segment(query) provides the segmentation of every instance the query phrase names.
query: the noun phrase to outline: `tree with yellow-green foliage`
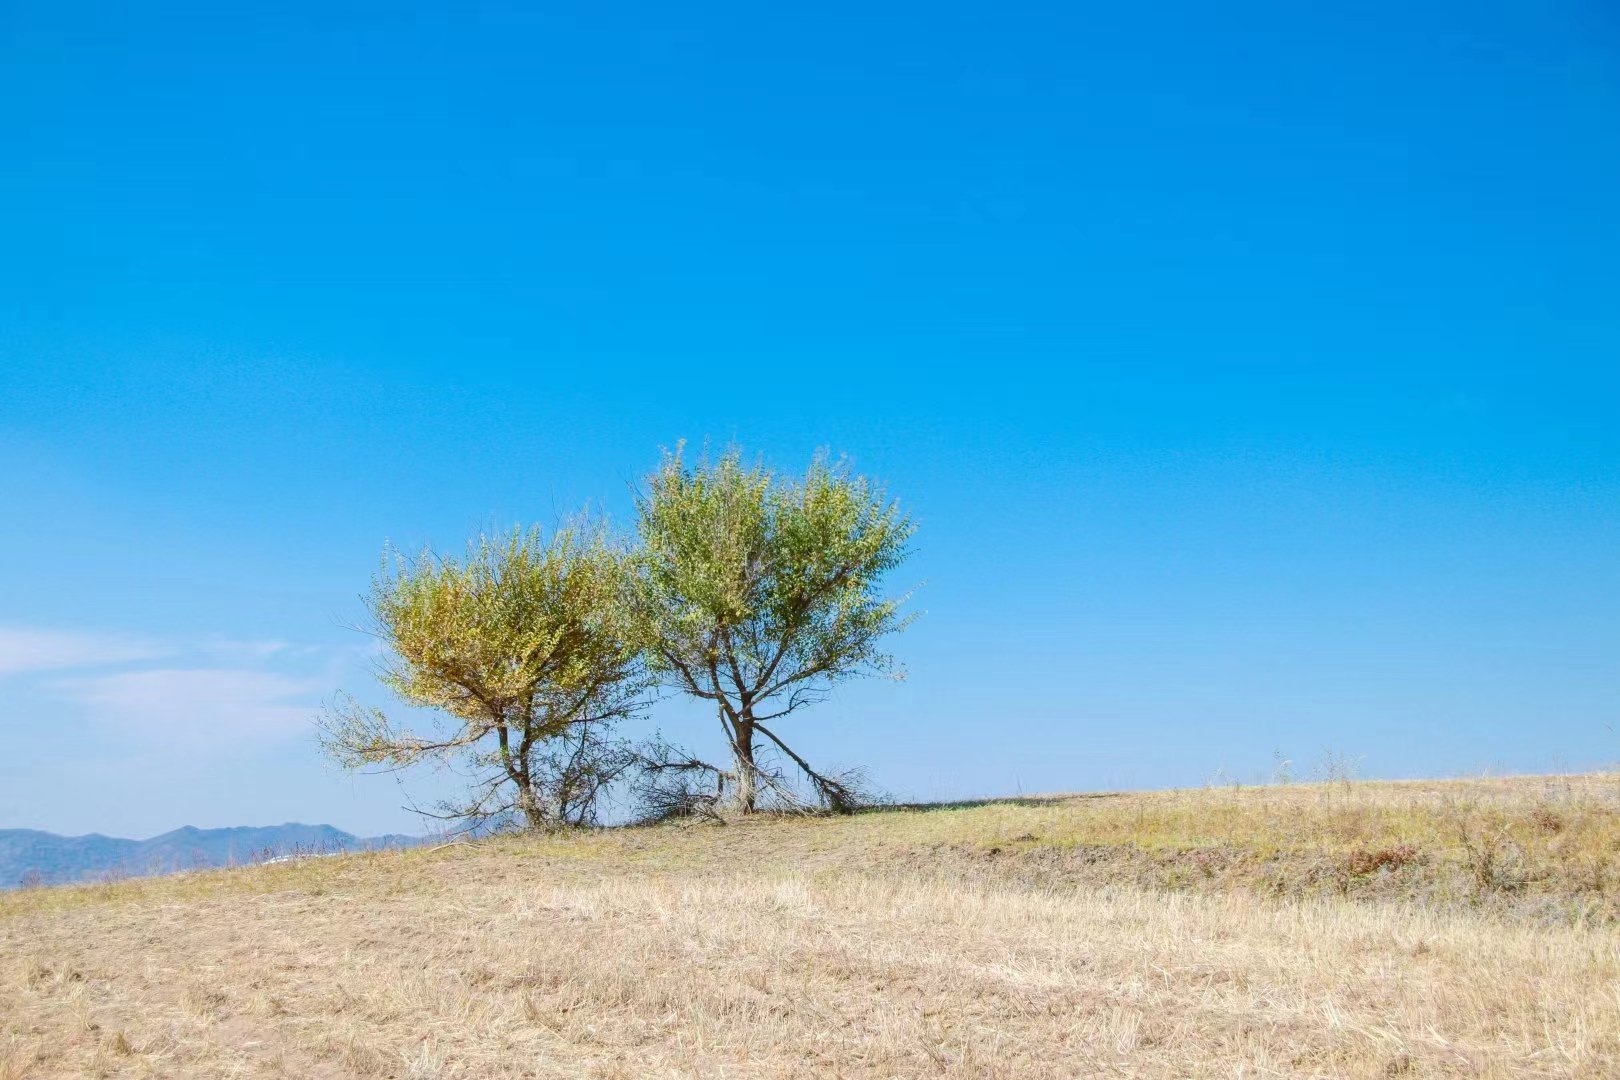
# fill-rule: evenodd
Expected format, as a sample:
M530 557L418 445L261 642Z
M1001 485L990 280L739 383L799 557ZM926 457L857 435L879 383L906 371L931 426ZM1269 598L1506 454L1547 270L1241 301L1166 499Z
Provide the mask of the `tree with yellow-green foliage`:
M320 719L323 746L329 756L349 768L402 768L425 762L458 760L472 769L475 782L467 802L441 805L441 816L471 823L516 817L532 829L593 822L603 789L634 763L634 754L611 735L612 724L638 711L650 684L633 630L631 557L602 524L581 519L543 536L538 529L516 529L504 536L477 538L460 559L424 552L411 557L389 552L366 600L371 631L386 649L380 680L405 704L435 710L444 720L433 735L421 735L396 724L383 712L343 695Z
M681 754L666 753L647 764L654 773L712 773L717 797L739 812L752 813L767 793L791 804L793 787L761 762L761 750L784 756L803 776L824 806L847 810L856 797L848 778L820 773L777 734L777 723L823 696L831 686L852 676L894 674L894 660L882 650L883 639L907 626L901 599L884 595L884 578L905 558L914 523L879 487L824 453L817 455L802 478L781 476L760 464L746 464L735 446L716 459L689 463L679 449L665 458L638 500L638 566L635 615L650 668L671 685L714 706L733 758L729 768L715 767Z

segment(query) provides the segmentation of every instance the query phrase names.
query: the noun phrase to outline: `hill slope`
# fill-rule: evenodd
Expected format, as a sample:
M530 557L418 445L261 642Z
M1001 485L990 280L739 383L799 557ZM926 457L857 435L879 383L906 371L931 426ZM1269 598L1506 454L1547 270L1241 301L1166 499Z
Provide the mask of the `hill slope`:
M556 838L517 838L0 896L0 1076L624 1077L1173 1076L1294 1075L1609 1076L1620 1071L1620 778L1604 776L1437 783L1339 785L1027 799L952 807L897 809L836 819L761 819L727 825L623 829Z
M358 851L418 844L421 839L394 835L362 839L328 825L289 823L277 826L200 829L188 826L143 841L91 834L72 838L34 830L0 829L0 889L16 887L36 875L43 884L71 883L106 876L139 876L191 869L233 866L293 852L318 852Z

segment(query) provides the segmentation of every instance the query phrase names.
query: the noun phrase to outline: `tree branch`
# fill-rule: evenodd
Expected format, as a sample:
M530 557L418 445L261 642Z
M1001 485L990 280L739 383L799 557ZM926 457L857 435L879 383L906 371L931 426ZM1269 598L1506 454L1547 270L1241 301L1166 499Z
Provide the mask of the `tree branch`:
M819 795L829 808L840 813L846 813L854 809L857 801L854 792L843 782L817 772L808 762L789 747L775 734L756 721L755 729L766 736L808 776Z

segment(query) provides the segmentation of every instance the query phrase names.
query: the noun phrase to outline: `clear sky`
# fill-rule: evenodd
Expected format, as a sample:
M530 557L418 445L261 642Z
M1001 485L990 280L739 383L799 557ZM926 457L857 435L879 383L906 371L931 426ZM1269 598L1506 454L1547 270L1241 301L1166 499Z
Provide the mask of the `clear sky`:
M1620 760L1620 23L1611 3L1249 4L549 4L274 4L242 16L220 8L9 0L0 19L0 825L142 836L175 827L321 820L362 833L415 827L401 803L448 781L348 777L321 763L310 736L313 709L339 687L372 697L358 601L384 542L456 549L481 527L550 520L588 500L623 520L630 486L674 440L735 439L787 469L828 445L887 483L920 521L916 555L895 580L924 615L895 645L909 678L851 686L794 722L795 745L822 762L862 763L902 798L1263 779L1279 750L1302 776L1328 750L1379 776L1593 767ZM666 703L647 722L716 753L709 717Z

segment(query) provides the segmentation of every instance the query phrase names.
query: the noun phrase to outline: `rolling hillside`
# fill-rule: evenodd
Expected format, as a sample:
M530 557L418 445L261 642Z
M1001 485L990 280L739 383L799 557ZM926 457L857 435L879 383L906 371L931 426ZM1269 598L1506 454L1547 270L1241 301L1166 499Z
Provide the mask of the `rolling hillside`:
M1620 1076L1620 777L1607 775L1440 782L1366 783L1033 798L875 811L844 818L774 818L511 838L75 887L27 889L0 895L0 1077L566 1077L1593 1076Z

